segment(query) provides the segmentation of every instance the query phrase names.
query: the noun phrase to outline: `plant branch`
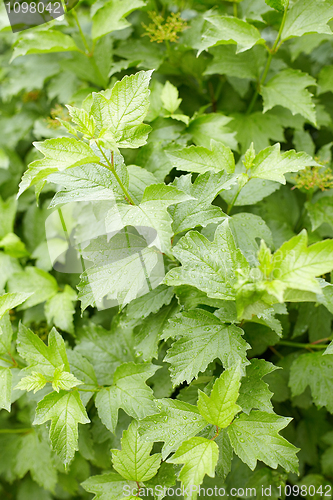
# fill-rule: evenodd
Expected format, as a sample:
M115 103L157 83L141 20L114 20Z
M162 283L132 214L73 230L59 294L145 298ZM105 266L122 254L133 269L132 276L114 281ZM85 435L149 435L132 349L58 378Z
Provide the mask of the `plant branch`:
M326 349L327 347L327 345L318 345L310 343L299 343L290 341L286 341L282 340L277 344L287 346L300 348L305 349Z
M135 205L136 205L134 201L123 184L114 167L114 158L112 150L111 153L111 163L98 143L96 143L98 148L103 156L106 162L107 162L107 167L104 163L100 162L101 165L110 170L111 170L124 194L126 199L130 204Z
M239 195L243 186L240 186L237 191L232 201L228 206L227 211L227 215L229 215L231 211L234 206L235 202L236 202Z
M77 14L75 11L75 9L73 9L72 12L72 14L74 18L78 28L83 44L88 54L91 54L91 51L86 39L86 38L83 32L80 24L78 18Z
M269 51L269 55L264 70L260 79L257 85L257 87L249 106L246 114L250 114L257 100L261 87L265 83L271 64L273 56L276 54L282 43L283 42L279 43L281 39L282 34L285 24L288 10L289 6L289 0L287 0L287 4L285 8L282 20L278 34L273 46L272 49L268 49Z

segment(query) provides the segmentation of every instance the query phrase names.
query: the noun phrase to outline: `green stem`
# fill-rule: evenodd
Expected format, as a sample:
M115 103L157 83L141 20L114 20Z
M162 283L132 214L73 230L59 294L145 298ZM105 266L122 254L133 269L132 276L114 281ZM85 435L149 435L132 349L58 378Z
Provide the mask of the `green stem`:
M61 209L59 207L58 212L59 216L63 230L64 231L66 240L69 246L71 245L70 240L69 234L67 228L65 220L62 213Z
M79 32L83 43L85 48L88 53L91 53L91 51L86 39L86 38L82 30L81 26L79 22L78 17L75 10L73 8L72 12L73 16L78 27Z
M278 34L273 46L269 51L269 55L267 61L267 62L262 75L257 85L257 88L248 108L247 114L250 114L257 100L261 86L265 83L271 64L273 56L276 54L282 42L279 44L285 24L288 10L289 6L289 0L287 0L287 4L284 12L283 17Z
M216 431L215 435L211 438L212 442L214 440L219 436L220 430L218 426L216 426Z
M233 13L234 17L238 18L236 17L238 17L238 13L237 2L233 2Z
M111 152L111 157L112 161L110 162L107 157L98 143L97 142L97 146L104 158L108 165L107 167L104 163L99 163L103 166L111 170L123 192L128 202L133 205L136 205L134 201L126 189L114 168L113 152Z
M299 343L290 341L286 341L282 340L280 341L279 341L278 345L282 345L286 346L299 348L306 349L326 349L327 347L327 345L319 345L308 343Z
M239 195L241 191L242 187L241 185L237 191L237 192L232 201L228 206L227 211L227 215L229 215L231 211L234 206L235 202L236 202Z

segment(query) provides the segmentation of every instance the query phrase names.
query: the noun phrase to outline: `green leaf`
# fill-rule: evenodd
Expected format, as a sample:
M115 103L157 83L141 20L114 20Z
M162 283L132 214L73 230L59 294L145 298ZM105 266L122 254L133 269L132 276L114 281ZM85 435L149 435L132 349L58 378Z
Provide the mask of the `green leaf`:
M255 469L258 460L266 463L269 467L276 468L280 465L287 471L298 473L298 462L296 454L299 450L278 434L280 430L286 427L292 418L281 417L277 415L260 411L252 411L249 415L243 414L233 422L233 423L228 429L228 433L230 440L235 452L243 462L247 464L251 470Z
M324 355L319 352L315 353L303 354L296 359L291 366L290 373L289 385L292 391L292 395L295 396L299 394L302 394L308 385L310 386L312 397L316 406L320 408L326 406L329 412L333 414L333 405L331 396L333 384L332 372L333 362L333 356L329 352Z
M280 148L280 144L275 144L275 145L267 148L257 154L252 164L250 171L250 176L253 178L257 178L270 180L286 184L286 180L283 174L290 172L297 172L309 166L313 166L317 165L317 162L313 160L310 156L305 153L297 153L292 150L281 153Z
M139 297L158 286L162 280L161 256L155 248L149 248L146 239L139 235L135 229L131 230L127 228L118 233L109 240L106 236L101 236L92 241L89 246L84 249L83 256L95 264L81 275L81 281L78 287L82 310L86 309L88 305L94 305L102 300L107 294L109 299L116 299L120 305L124 306ZM149 234L155 237L153 232ZM152 273L156 270L156 276Z
M185 285L191 285L206 293L208 297L226 300L234 300L236 295L232 287L236 280L236 271L241 268L245 270L248 268L247 262L236 245L227 220L219 225L215 233L214 241L211 242L203 236L197 232L191 231L184 236L173 249L174 256L182 263L182 267L175 268L168 272L164 280L166 284L174 286Z
M69 353L71 362L73 362L77 370L83 367L81 358L83 355L92 367L87 365L84 371L90 374L89 377L91 381L97 377L99 385L111 385L113 381L113 376L116 370L122 363L134 361L135 357L133 346L133 333L131 328L124 327L114 318L111 326L111 330L109 331L91 322L83 326L80 333L80 337L73 353ZM74 374L81 380L85 381L82 375L73 371ZM97 373L94 378L93 372ZM74 355L74 362L71 356ZM77 357L78 352L81 356Z
M153 358L158 358L158 344L160 340L160 337L170 317L172 317L179 311L179 307L176 301L173 301L170 305L163 308L156 314L152 314L142 322L140 326L135 331L134 339L136 352L146 361L150 360Z
M241 145L241 152L245 153L250 146L252 141L256 150L259 151L271 145L271 141L276 142L284 142L284 131L283 126L279 117L272 114L272 112L268 112L263 115L261 111L246 115L238 113L233 114L234 119L229 127L237 133L237 139Z
M107 231L110 232L116 231L127 226L133 226L135 227L144 226L152 228L156 231L157 235L155 242L155 246L164 253L170 253L171 249L171 238L173 233L171 228L172 220L167 211L167 207L194 198L173 186L167 186L164 184L155 184L149 186L145 189L141 203L137 206L125 204L121 205L119 204L111 209L107 214L105 222Z
M196 309L188 312L183 312L170 320L170 326L165 329L162 338L176 337L177 339L168 351L164 361L171 364L170 370L172 379L174 386L180 384L185 380L189 382L201 372L205 370L210 362L214 361L216 358L220 359L224 367L228 368L235 364L240 363L245 366L248 363L246 357L246 349L250 346L242 339L243 331L234 325L228 325L222 322L213 314L200 309Z
M135 483L130 483L122 478L119 474L112 472L94 476L92 476L85 480L81 485L86 491L95 495L93 500L118 500L123 497L124 492L126 487L131 491L136 485Z
M288 68L282 71L272 78L262 87L260 92L264 101L264 112L269 110L278 105L282 106L290 110L293 115L299 113L312 123L316 125L316 118L315 105L312 100L312 94L305 88L309 86L316 85L316 80L309 75L300 71Z
M57 481L57 472L53 462L53 458L48 440L44 433L30 432L21 437L17 447L15 448L18 450L16 454L14 467L19 478L23 478L29 470L33 480L43 488L47 490L54 491Z
M286 0L265 0L266 4L278 11L283 12L288 5L288 1Z
M109 99L100 93L93 95L93 103L91 109L91 113L96 122L96 132L103 136L104 132L111 136L118 147L134 148L142 146L146 143L147 135L150 128L142 123L148 111L149 105L149 92L148 87L152 71L142 71L130 76L125 76L122 80L117 82L112 89Z
M125 363L116 369L113 379L113 386L104 388L97 394L95 402L98 412L100 418L103 423L111 432L115 432L118 419L118 411L121 407L126 413L134 418L141 419L156 412L156 407L153 398L153 390L144 382L153 375L158 368L158 366L147 363L137 365L133 363Z
M7 368L0 366L0 409L6 409L10 413L11 403L12 381L12 374L10 368Z
M262 380L263 377L280 368L262 359L252 359L250 364L246 369L246 376L242 380L238 402L242 409L248 415L253 408L271 413L273 412L273 406L271 402L271 398L273 394L269 389L267 383Z
M81 397L83 404L87 404L91 397L94 393L99 384L98 383L94 369L90 362L76 351L68 350L67 354L70 365L71 372L80 380L82 381L82 386L83 392L81 393ZM91 392L89 391L91 388Z
M159 454L150 455L153 445L146 442L139 436L138 428L140 423L133 421L129 427L128 430L123 432L123 436L121 442L121 450L112 449L112 461L114 469L126 479L139 482L148 480L155 476L160 465L161 459L161 455Z
M11 60L27 54L59 52L68 51L75 51L79 50L72 37L63 33L60 31L50 29L48 30L44 30L29 32L29 34L22 34L15 43L13 55Z
M0 321L0 354L4 354L11 350L11 343L13 332L12 325L9 317L9 313L5 313L5 314Z
M231 367L223 372L221 376L216 380L209 398L204 392L199 391L198 408L202 416L210 423L221 428L225 428L229 426L237 413L241 412L241 407L236 404L239 394L241 372L238 365Z
M0 320L1 320L8 310L14 309L14 308L28 300L32 293L17 292L13 292L11 293L7 293L1 296L0 297Z
M308 212L311 222L312 230L314 231L319 228L322 224L327 223L333 226L333 198L329 197L330 196L326 196L320 198L313 203L309 201L305 202L305 206Z
M172 287L168 287L164 285L161 285L156 288L148 293L134 300L129 304L127 306L125 311L126 317L130 321L134 319L139 319L143 320L150 315L156 314L161 309L163 305L169 305L171 301L174 294L174 291Z
M229 220L229 224L234 235L236 245L251 264L256 261L256 257L259 247L257 241L259 238L264 240L269 246L273 246L272 233L261 217L250 213L241 213L234 214Z
M176 87L173 85L168 81L167 81L164 86L161 95L161 99L164 107L169 113L173 114L179 107L182 101L183 100L179 98L179 93Z
M229 437L226 429L220 429L219 434L215 439L215 441L219 448L219 457L216 468L216 472L217 476L222 477L224 480L231 470L232 461L233 457L233 449L231 445Z
M90 201L114 200L118 198L123 199L124 194L120 187L118 182L112 172L104 166L96 164L87 164L82 166L72 168L64 172L54 173L49 176L48 181L62 186L65 190L58 191L53 198L49 206L51 208L68 203L83 201L87 202ZM114 168L116 173L125 187L128 187L128 173L121 155L113 154L114 164ZM111 157L110 152L105 151L106 156ZM101 160L105 163L101 155Z
M50 437L53 448L66 466L71 462L78 447L78 423L85 424L90 422L84 407L80 399L78 391L69 392L61 391L59 393L53 392L44 397L37 405L35 419L33 425L40 425L51 419L50 433Z
M261 47L255 47L251 50L244 53L236 53L236 47L231 45L222 45L210 50L214 57L212 61L208 63L207 68L204 73L206 75L220 74L243 79L250 79L254 80L258 78L262 67L265 62L265 50Z
M193 142L198 146L202 146L208 149L210 148L212 139L217 142L222 144L227 147L236 150L237 148L237 142L235 138L235 132L232 132L228 124L232 121L232 117L228 117L220 113L216 113L212 114L206 114L193 119L186 130L192 135ZM225 165L225 157L227 154L227 160L229 164L230 151L221 149L223 157L218 161L217 165L221 165L221 160ZM202 151L198 151L200 156ZM199 173L203 173L201 169Z
M333 5L331 0L297 0L288 12L285 25L283 29L281 38L284 40L294 37L299 37L306 33L320 33L331 34L332 32L328 24L327 24L333 17Z
M76 130L91 139L94 135L96 124L93 116L89 116L88 112L84 109L82 109L68 105L66 105L69 112L70 118L71 116L73 122L77 125Z
M326 240L318 242L307 248L308 237L307 233L304 229L299 235L284 243L274 255L272 260L273 268L272 273L287 286L294 289L312 291L321 295L321 289L315 277L331 271L333 267L333 259L332 255L333 247L333 240Z
M0 287L2 290L5 286L10 276L22 270L18 260L17 259L5 254L2 252L0 252Z
M31 375L22 378L18 384L13 388L23 390L29 392L33 390L34 392L35 393L40 390L46 385L47 381L44 375L38 372L34 371L32 371Z
M40 269L31 266L27 266L24 271L14 274L8 281L8 286L9 292L14 293L18 290L27 297L28 297L20 308L21 309L26 309L43 302L53 297L58 292L58 284L54 277L48 273Z
M12 233L14 229L14 223L16 214L17 206L17 202L15 197L9 197L7 200L3 201L0 195L0 240L4 238L8 233Z
M249 49L258 43L262 43L262 39L259 30L252 25L243 20L237 18L217 15L210 15L205 18L207 22L202 38L200 46L199 53L208 48L216 45L228 43L237 45L237 53L243 52Z
M200 485L203 481L204 477L206 474L211 477L215 477L215 468L218 460L219 452L218 445L214 442L201 437L193 437L182 444L175 454L168 461L169 463L180 464L184 464L184 465L179 474L179 478L186 489L187 487L191 490L189 494L186 494L185 498L189 500L196 500L197 496L197 490L193 491L191 487Z
M75 312L73 304L77 299L77 294L69 285L65 285L63 292L59 292L54 296L49 299L45 305L45 312L46 318L49 324L53 324L62 330L73 334L74 332L73 316Z
M18 195L19 196L28 188L39 183L47 178L50 174L70 168L86 164L92 162L99 162L99 158L87 144L82 141L79 141L73 138L61 137L62 138L48 139L43 142L35 142L34 145L45 157L40 160L36 160L29 164L29 168L23 175Z
M64 370L64 365L57 367L54 372L52 383L53 390L54 389L58 393L60 389L64 390L68 390L67 391L76 386L81 384L83 383L79 380L73 375Z
M331 66L326 66L321 69L321 70L318 76L318 90L317 94L319 95L328 92L333 92L333 83L332 85L333 77L333 67Z
M193 185L191 182L191 175L182 176L174 181L177 188L191 196L194 200L190 200L169 208L169 212L173 219L172 228L175 235L200 225L204 227L211 223L222 221L226 217L220 208L211 205L212 201L216 198L217 194L224 190L228 190L232 184L237 181L229 175L222 172L218 173L207 172L197 177Z
M48 339L48 346L35 334L30 330L20 323L17 341L17 348L19 355L29 363L29 367L35 367L39 369L37 370L47 376L53 376L55 368L64 365L66 369L69 373L69 369L64 340L54 327L49 334Z
M145 5L142 0L123 0L120 2L116 0L110 0L105 3L103 2L98 2L94 5L92 13L93 18L92 35L93 40L96 40L110 32L123 29L132 25L124 18L127 16L133 11Z
M206 420L202 418L197 407L187 403L172 399L166 398L164 399L155 400L159 413L146 417L140 421L140 433L143 439L151 441L163 441L164 443L162 450L162 459L165 460L171 452L176 451L180 444L189 438L194 436L200 432L207 424Z
M175 167L179 170L191 172L204 173L211 170L218 172L224 170L229 173L233 173L235 168L235 161L232 151L221 143L211 139L211 150L201 146L192 146L186 147L180 150L171 151L167 153L171 160L174 167Z

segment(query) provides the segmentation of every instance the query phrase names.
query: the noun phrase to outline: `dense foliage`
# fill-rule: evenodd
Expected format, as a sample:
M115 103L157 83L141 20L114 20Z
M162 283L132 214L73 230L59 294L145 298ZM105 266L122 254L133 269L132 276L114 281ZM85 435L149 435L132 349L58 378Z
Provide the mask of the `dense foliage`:
M146 487L183 485L226 488L256 488L258 499L263 498L262 487L271 489L268 496L276 500L293 491L292 497L332 498L333 470L333 347L331 329L333 314L333 180L331 150L333 143L333 0L111 0L83 1L62 19L13 35L1 6L0 261L0 498L25 500L78 499L115 500L145 495ZM186 490L185 498L195 500L199 494ZM155 492L155 500L166 496ZM235 497L245 498L240 489Z

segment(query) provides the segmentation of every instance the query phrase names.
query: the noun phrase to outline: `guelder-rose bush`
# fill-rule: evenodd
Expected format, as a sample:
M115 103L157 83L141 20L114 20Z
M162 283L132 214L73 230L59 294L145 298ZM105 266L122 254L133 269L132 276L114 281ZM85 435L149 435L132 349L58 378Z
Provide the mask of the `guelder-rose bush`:
M300 495L309 498L332 497L333 350L332 346L333 290L330 273L333 269L333 175L331 167L333 100L332 39L333 0L328 0L158 1L110 0L106 2L84 2L61 20L14 35L2 28L2 104L0 148L0 396L1 494L6 498L75 499L115 500L146 495L146 487L184 488L186 499L195 500L199 494L191 487L254 488L262 499L262 488L271 487L271 499ZM166 497L160 490L154 494L156 500Z

